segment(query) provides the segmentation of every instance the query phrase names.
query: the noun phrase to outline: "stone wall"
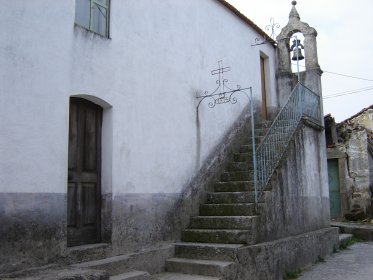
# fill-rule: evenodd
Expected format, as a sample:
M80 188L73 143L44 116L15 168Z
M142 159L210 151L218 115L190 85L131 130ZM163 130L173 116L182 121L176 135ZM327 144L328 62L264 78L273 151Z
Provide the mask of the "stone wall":
M283 238L330 227L330 221L329 198L328 188L326 160L324 135L321 131L307 125L307 122L302 121L298 127L283 157L270 181L270 191L265 194L265 208L260 208L260 215L258 223L259 228L258 233L257 240L261 242Z
M286 272L295 272L305 268L330 255L338 248L339 241L338 238L338 228L329 227L286 238L245 247L239 249L237 256L238 262L236 279L265 280L273 280L286 279Z
M364 219L371 210L372 200L372 190L373 164L372 155L370 150L371 135L370 128L372 124L372 109L364 109L363 111L347 120L337 125L338 142L333 147L328 148L329 158L336 158L335 154L342 154L346 156L339 158L339 164L345 165L345 170L340 170L339 174L343 215L346 219L360 220Z
M370 206L371 202L370 184L369 169L369 158L367 148L367 134L365 129L357 131L354 131L346 144L346 149L348 165L348 173L349 183L347 186L347 190L350 194L350 210L358 208L362 209L365 213Z

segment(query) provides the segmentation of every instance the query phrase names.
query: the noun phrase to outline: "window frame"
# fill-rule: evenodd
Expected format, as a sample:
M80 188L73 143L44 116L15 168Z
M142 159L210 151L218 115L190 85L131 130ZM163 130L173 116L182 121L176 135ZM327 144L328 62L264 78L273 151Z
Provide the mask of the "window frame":
M88 0L89 2L89 11L85 11L89 16L89 26L88 28L77 22L76 18L77 18L75 13L75 24L92 32L99 35L104 37L109 38L110 32L110 23L110 7L111 1L107 0L107 5L101 3L103 2L99 0ZM98 9L102 8L106 10L106 14L105 31L104 33L97 32L94 28L94 23L93 16L92 12L95 7L96 5ZM77 7L75 3L75 5L75 10Z

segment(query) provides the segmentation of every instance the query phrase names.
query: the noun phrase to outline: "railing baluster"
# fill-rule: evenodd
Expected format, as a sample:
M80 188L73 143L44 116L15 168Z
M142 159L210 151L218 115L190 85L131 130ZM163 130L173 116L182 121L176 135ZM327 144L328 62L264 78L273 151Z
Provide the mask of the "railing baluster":
M320 97L309 89L298 83L285 105L280 111L265 136L262 142L256 152L256 167L257 185L256 196L258 202L259 200L285 150L295 130L303 116L311 118L319 123L320 123Z

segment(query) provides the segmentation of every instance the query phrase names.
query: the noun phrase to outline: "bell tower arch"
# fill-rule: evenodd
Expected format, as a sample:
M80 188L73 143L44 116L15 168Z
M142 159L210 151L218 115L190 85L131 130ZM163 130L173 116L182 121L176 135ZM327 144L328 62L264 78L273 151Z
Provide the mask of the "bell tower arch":
M298 33L302 33L304 37L303 48L304 46L305 69L304 71L300 70L299 78L299 82L321 96L321 76L322 72L318 63L317 46L316 38L317 36L317 31L306 23L302 22L296 7L297 2L292 0L292 8L289 17L288 24L282 29L280 34L276 38L278 43L277 56L278 54L277 74L277 78L279 89L280 105L283 106L291 92L298 82L298 77L297 73L292 73L290 53L292 50L291 45L296 38L295 38L294 34Z

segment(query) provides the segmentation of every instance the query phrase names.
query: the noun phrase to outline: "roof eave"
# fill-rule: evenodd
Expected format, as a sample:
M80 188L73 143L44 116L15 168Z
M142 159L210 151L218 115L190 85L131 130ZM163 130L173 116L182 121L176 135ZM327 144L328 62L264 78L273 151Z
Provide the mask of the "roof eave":
M236 8L224 0L216 0L227 8L233 13L237 16L248 25L261 35L267 41L274 47L277 47L277 42L274 40L265 32L258 26L252 21L247 17L244 15Z

